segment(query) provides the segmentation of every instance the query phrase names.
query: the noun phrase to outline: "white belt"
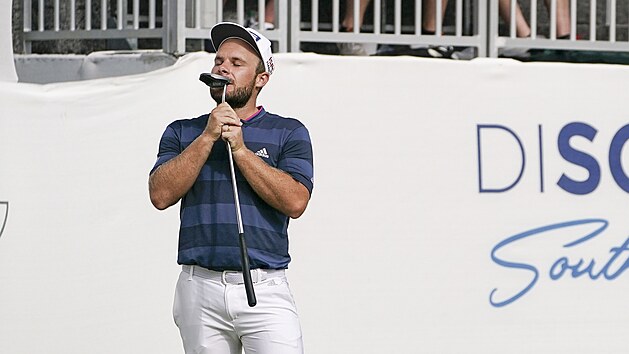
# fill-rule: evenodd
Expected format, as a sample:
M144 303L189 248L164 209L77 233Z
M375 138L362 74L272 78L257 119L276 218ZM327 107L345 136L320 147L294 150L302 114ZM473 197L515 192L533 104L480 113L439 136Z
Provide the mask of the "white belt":
M194 276L198 276L207 279L218 281L224 284L244 284L243 273L239 271L214 271L199 266L183 265L182 270L190 275L190 279ZM254 269L250 271L253 284L273 278L281 278L285 277L285 270L283 269L278 270L264 269Z

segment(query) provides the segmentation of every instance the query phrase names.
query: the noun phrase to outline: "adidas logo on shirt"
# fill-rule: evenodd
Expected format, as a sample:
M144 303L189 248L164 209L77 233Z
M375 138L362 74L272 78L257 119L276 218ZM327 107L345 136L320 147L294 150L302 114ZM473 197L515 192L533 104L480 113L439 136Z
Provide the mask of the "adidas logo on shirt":
M260 157L267 158L269 158L269 156L267 152L266 148L263 148L259 150L254 154Z

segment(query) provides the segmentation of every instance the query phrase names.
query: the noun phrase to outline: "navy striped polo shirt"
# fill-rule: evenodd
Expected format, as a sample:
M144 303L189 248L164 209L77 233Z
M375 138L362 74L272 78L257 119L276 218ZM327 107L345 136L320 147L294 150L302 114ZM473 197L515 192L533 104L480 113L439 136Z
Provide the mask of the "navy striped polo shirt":
M217 271L241 269L237 222L226 142L219 139L214 144L211 152L196 181L181 201L178 264L197 265ZM309 134L305 126L297 120L269 113L262 108L257 114L243 123L242 129L245 146L271 166L285 171L302 184L312 193L313 185L313 155ZM289 217L270 206L256 194L235 165L244 232L247 242L251 268L276 269L286 269L290 261L287 229L289 222ZM160 165L177 156L201 134L207 125L208 114L192 119L177 120L167 127L160 141L158 159L151 173Z

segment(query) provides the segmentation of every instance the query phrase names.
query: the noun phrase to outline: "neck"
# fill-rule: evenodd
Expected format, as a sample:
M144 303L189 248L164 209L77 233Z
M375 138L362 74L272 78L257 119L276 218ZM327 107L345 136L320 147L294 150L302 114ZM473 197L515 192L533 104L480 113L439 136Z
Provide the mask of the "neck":
M234 110L237 115L241 120L245 120L252 116L253 115L258 111L255 101L253 101L244 106L245 107L234 109Z
M247 119L257 112L258 110L256 103L257 99L257 94L256 96L255 91L250 97L248 101L243 107L239 108L235 108L234 110L237 115L241 120L245 120Z

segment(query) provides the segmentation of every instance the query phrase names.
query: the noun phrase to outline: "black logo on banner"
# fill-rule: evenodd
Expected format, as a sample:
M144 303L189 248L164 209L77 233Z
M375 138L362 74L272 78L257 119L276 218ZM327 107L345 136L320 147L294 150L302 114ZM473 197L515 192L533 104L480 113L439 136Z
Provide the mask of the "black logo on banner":
M2 237L7 220L8 217L9 203L8 201L0 201L0 237Z

